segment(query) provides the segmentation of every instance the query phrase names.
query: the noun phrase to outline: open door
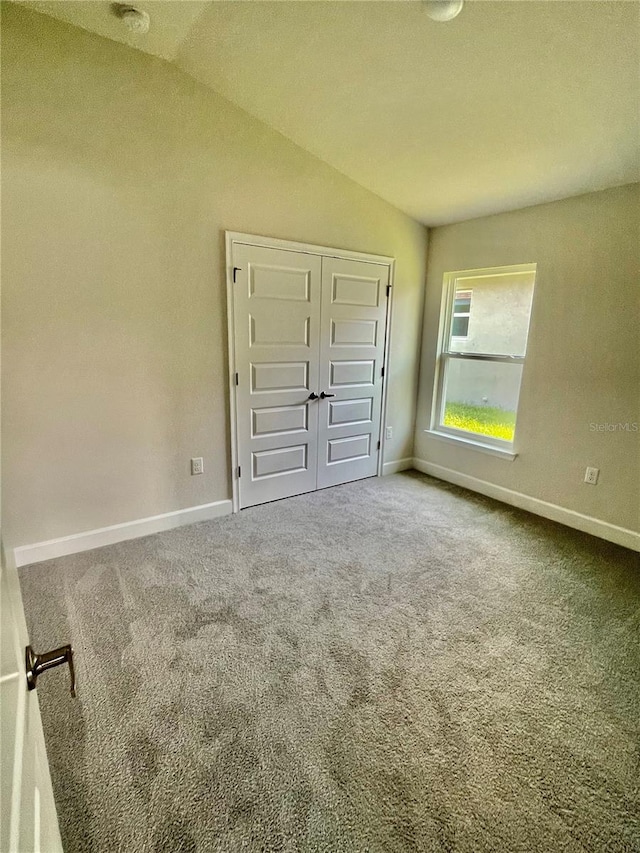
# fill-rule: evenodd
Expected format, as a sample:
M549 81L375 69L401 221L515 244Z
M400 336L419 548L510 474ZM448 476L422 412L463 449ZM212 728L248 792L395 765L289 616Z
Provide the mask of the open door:
M0 686L1 747L0 781L1 785L0 826L0 851L11 853L30 853L35 850L44 853L61 853L62 847L44 741L36 690L28 690L26 674L25 651L28 640L16 568L5 565L4 552L0 545L0 569L1 575L0 598L1 636L0 655L1 659Z

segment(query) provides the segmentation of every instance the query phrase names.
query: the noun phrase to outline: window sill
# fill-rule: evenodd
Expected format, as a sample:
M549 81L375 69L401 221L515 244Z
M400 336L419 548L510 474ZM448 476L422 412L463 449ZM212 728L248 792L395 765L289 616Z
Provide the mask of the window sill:
M425 433L431 437L456 445L479 451L488 454L510 461L514 460L518 454L512 451L471 439L456 436L434 430L425 430Z

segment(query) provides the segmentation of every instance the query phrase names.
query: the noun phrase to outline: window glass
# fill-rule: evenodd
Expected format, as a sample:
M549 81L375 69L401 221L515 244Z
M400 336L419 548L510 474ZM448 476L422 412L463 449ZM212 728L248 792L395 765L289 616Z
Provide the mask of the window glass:
M452 319L450 346L451 351L525 356L534 283L534 272L508 275L485 276L474 279L464 279L464 284L473 290L473 300L465 298L468 291L456 290ZM466 317L462 316L462 305L468 305ZM460 292L466 294L464 299L459 297ZM463 329L464 335L458 334Z
M511 445L514 439L520 387L522 378L535 280L535 264L446 274L445 281L444 319L449 318L439 360L438 392L435 411L432 421L438 429L457 435L484 439L485 443L501 446Z
M522 363L514 364L474 360L450 359L447 365L444 400L443 425L450 428L466 431L477 435L488 436L512 442L514 437L516 415L522 372Z

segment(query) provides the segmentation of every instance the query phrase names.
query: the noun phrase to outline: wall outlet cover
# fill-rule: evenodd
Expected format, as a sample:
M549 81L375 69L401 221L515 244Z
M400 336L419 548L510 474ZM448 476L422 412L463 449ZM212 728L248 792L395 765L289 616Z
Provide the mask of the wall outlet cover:
M596 485L598 481L599 469L594 467L587 467L585 473L584 482L589 484Z

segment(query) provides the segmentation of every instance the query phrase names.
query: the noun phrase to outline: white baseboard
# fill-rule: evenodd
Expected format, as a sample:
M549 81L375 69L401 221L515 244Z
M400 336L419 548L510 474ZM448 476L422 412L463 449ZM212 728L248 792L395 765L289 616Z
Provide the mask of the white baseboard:
M636 532L524 494L421 459L415 458L412 466L417 470L439 479L455 484L541 516L636 551L640 551L640 533Z
M413 468L414 462L413 458L406 458L395 461L387 462L383 464L383 476L384 476Z
M6 563L19 567L116 543L231 514L233 505L229 499L110 526L34 544L5 549ZM640 551L640 534L635 532L524 494L418 458L406 458L384 464L382 474L386 475L413 468L434 477L474 491L503 502L636 551Z
M100 547L172 529L181 526L224 516L232 512L232 503L229 499L197 506L67 536L30 545L20 546L13 549L13 557L16 567L27 565Z

